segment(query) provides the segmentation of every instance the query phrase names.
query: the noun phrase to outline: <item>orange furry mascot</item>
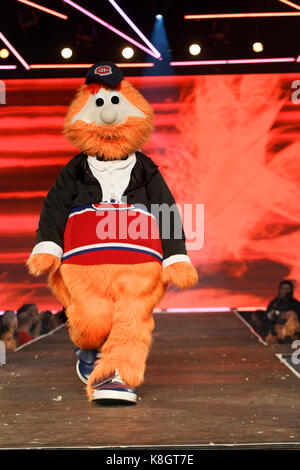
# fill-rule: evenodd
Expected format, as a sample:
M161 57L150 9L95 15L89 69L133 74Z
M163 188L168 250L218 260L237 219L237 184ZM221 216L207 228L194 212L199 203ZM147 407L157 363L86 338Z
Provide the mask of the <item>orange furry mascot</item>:
M197 283L197 273L186 253L184 231L179 238L174 236L174 220L180 218L173 197L154 162L139 150L153 131L153 110L143 96L124 79L119 68L113 62L100 62L89 68L84 85L79 90L67 113L64 133L82 151L65 166L45 200L41 215L34 248L27 263L30 273L36 276L49 272L48 285L66 309L70 337L77 347L78 362L77 373L86 384L89 401L112 400L116 403L137 402L137 387L143 382L146 360L152 340L152 331L154 327L153 308L161 300L170 282L182 289ZM161 204L172 207L172 217L167 220L168 236L163 236L161 219L151 213L151 206ZM113 237L109 225L113 220L118 229L118 235ZM141 226L144 231L141 237Z

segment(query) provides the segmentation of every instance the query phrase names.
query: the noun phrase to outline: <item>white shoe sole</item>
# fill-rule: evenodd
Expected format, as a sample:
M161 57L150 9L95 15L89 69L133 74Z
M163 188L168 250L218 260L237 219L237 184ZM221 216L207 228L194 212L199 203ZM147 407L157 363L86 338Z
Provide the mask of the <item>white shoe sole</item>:
M93 392L93 396L92 400L119 400L137 403L137 396L135 393L118 391L114 390L94 390Z

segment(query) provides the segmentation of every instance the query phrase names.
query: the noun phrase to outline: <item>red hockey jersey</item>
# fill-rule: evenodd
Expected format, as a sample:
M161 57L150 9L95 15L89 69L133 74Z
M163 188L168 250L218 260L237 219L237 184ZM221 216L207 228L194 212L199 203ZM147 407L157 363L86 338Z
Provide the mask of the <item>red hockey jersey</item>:
M101 203L97 204L90 204L72 209L67 220L64 236L64 252L62 258L62 263L86 265L105 264L133 264L153 261L162 263L163 254L158 224L154 216L143 208L131 204L119 203Z

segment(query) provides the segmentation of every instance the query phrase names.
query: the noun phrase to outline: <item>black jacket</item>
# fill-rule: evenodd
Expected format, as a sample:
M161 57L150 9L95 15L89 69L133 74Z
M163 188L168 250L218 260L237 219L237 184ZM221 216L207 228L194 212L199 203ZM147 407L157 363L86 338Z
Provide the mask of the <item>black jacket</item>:
M270 302L267 307L267 313L271 311L272 310L277 310L281 312L281 316L285 316L283 314L287 311L291 310L295 312L298 317L299 322L300 320L300 302L292 296L283 297L277 296L277 297L270 301ZM278 317L279 316L273 315L268 315L268 318L272 321L277 321Z
M89 167L86 154L81 153L76 156L64 167L46 198L41 213L35 244L45 241L50 241L55 243L63 249L64 243L64 233L67 220L71 209L91 203L97 203L102 201L102 190L98 181L92 173ZM185 238L180 216L175 201L156 164L141 152L136 151L136 162L131 173L130 181L122 197L123 201L132 204L142 204L156 217L160 231L164 260L173 255L186 255ZM173 215L169 220L163 221L160 215L152 211L153 205L166 204L175 208ZM166 239L162 228L164 223L169 224L170 235ZM180 236L175 232L174 228L180 226Z

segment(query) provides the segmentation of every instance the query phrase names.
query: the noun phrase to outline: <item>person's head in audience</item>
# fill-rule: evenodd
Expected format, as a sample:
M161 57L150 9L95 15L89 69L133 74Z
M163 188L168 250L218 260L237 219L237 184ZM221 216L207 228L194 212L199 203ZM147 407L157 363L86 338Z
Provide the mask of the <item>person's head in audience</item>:
M31 329L33 322L32 315L27 311L26 311L19 315L18 321L19 325L18 330L29 332L30 328Z
M52 319L53 315L52 312L47 310L48 311L41 312L42 319L41 326L40 334L45 334L49 333L52 329Z
M12 311L10 310L8 310L4 312L2 319L2 323L3 325L8 327L12 333L13 335L18 328L18 318L16 314Z
M16 349L16 342L12 332L10 330L8 326L2 325L0 328L0 340L4 342L5 343L5 347L7 351L12 351Z
M23 311L19 316L18 340L18 342L20 346L32 340L33 338L30 331L32 327L33 323L32 315L27 311Z
M280 282L279 287L279 296L283 298L289 297L293 297L293 295L294 287L292 282L288 280L284 280Z
M32 319L34 325L38 320L39 316L37 306L34 304L24 304L18 309L17 314L19 320L21 319L24 314L27 318L28 314Z
M29 311L33 318L34 318L38 317L39 313L38 309L36 305L37 304L29 304Z

